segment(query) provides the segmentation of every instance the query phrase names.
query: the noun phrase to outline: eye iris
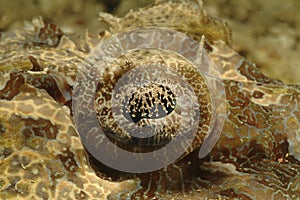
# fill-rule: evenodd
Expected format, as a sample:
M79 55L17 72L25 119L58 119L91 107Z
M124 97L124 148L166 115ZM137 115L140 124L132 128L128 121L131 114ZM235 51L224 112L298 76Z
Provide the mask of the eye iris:
M128 95L125 99L126 106L122 107L124 108L123 113L126 118L131 121L135 123L139 123L143 119L156 119L164 117L171 113L175 109L176 105L176 97L169 87L161 85L154 84L146 86L140 88L128 98Z

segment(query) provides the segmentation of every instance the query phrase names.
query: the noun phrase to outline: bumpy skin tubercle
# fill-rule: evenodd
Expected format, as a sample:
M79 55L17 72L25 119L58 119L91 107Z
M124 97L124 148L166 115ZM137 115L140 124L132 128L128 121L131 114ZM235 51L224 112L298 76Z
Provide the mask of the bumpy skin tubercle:
M123 19L100 13L100 19L107 21L113 26L109 31L97 36L86 35L82 36L66 34L53 24L38 17L33 20L33 30L21 30L11 33L2 33L0 40L0 199L204 199L297 199L300 195L300 140L300 85L287 85L263 75L255 66L230 48L230 30L224 22L207 15L201 6L185 1L160 1L153 5L128 14ZM183 132L190 129L196 136L181 153L173 162L154 171L141 169L136 173L106 166L100 162L102 157L97 158L90 148L94 147L110 149L108 156L116 156L114 147L102 145L95 129L86 129L90 122L89 113L95 113L94 117L107 137L129 152L140 152L144 153L162 150L163 155L171 156L182 148L175 145L164 153L163 148L182 136ZM139 130L154 130L145 133L155 136L137 140L132 137L140 138ZM80 134L82 129L91 134L86 138ZM84 97L88 97L95 93L91 103ZM194 128L190 118L198 122ZM141 156L139 160L147 158Z

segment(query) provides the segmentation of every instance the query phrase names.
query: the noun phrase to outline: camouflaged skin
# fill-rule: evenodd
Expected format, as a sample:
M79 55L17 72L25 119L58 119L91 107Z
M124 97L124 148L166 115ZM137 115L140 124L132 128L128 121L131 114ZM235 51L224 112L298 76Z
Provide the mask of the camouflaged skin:
M266 77L251 63L230 48L230 30L226 23L208 16L202 8L202 3L196 4L178 1L161 1L151 6L128 14L123 18L117 18L110 15L101 13L100 18L109 22L112 26L110 32L105 32L97 36L86 35L82 36L66 34L52 23L38 17L33 20L33 30L21 30L11 33L1 33L0 38L0 195L1 199L180 199L297 199L300 195L300 162L299 136L300 132L300 85L286 85L279 81ZM130 174L108 169L86 154L72 120L71 112L72 90L78 68L92 49L100 42L114 33L150 26L167 28L183 32L199 41L205 36L205 48L219 70L221 79L226 92L226 117L221 136L212 151L203 159L198 158L198 151L194 151L177 162L159 171L141 174Z

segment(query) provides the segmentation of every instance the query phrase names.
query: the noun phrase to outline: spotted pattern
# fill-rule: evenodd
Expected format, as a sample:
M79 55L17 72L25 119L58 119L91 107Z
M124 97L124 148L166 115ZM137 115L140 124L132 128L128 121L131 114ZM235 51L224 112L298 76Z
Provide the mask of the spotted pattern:
M230 30L225 23L207 15L201 6L185 2L171 2L160 1L150 7L129 13L123 18L117 18L108 14L101 13L99 18L112 24L111 33L105 32L98 36L87 35L83 37L65 34L53 24L38 17L33 20L33 30L21 30L11 33L2 33L0 37L0 199L204 199L297 199L300 195L300 108L300 85L286 85L263 74L251 63L230 48ZM176 162L158 171L140 174L133 174L121 172L108 168L86 153L71 118L72 89L77 72L90 51L100 42L114 33L150 26L155 27L162 27L184 32L200 42L203 34L206 38L204 45L218 69L222 84L226 91L226 117L220 138L210 153L204 159L199 159L197 149Z
M198 143L202 143L204 136L209 128L212 110L208 87L202 84L205 80L190 63L177 54L165 51L163 55L160 55L162 50L136 50L118 58L105 72L102 79L100 79L98 87L99 89L96 95L96 109L99 120L106 131L123 143L127 143L133 146L132 142L147 146L160 146L166 144L176 136L181 134L190 127L194 123L199 123L199 133L191 149L195 149ZM163 88L152 85L158 92L154 93L152 88L151 95L160 95L167 92L171 93L164 96L170 100L166 100L166 103L171 102L177 95L177 100L176 109L167 111L168 106L161 106L162 113L157 116L146 118L136 123L132 120L128 120L129 116L123 113L114 113L111 105L114 105L113 96L117 99L126 100L127 94L136 94L140 89L148 90L149 86L143 84L151 84L151 81L159 85L170 88L169 91ZM136 137L132 138L135 130L140 131L145 125L153 127L149 134L157 133L152 137L140 138ZM197 114L196 110L186 102L192 103L194 100L202 113ZM124 63L123 60L130 58L131 65L124 65L119 69L119 63ZM195 97L187 96L182 103L182 97L191 93L192 86L194 89ZM180 77L190 84L190 88L183 82L176 80ZM147 129L142 129L143 134L147 135ZM147 78L154 76L159 77L152 80ZM113 77L108 75L113 72L117 75ZM128 79L129 81L123 81L117 82L121 79ZM156 101L164 98L156 97ZM126 71L128 76L122 76ZM124 104L120 104L122 108L125 109ZM139 111L143 114L147 114L147 112ZM175 103L170 103L170 108ZM200 83L195 80L202 80ZM118 89L117 83L121 86ZM202 119L197 122L197 118ZM90 140L90 144L95 143ZM114 92L118 94L111 95ZM95 138L91 136L87 138ZM141 84L141 86L135 86ZM109 87L104 86L109 85Z
M173 111L176 105L176 98L172 91L166 86L153 84L151 85L147 85L138 89L136 93L132 94L131 97L126 97L124 105L124 109L123 113L126 113L134 123L138 123L140 121L145 118L151 119L160 118L169 114Z

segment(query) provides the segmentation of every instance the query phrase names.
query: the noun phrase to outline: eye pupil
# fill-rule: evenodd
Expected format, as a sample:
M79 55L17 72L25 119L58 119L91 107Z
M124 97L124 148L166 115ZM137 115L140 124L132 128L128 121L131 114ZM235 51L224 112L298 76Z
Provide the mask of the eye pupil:
M130 96L125 97L125 103L123 109L123 113L126 118L130 121L137 123L141 120L146 118L147 119L156 119L164 117L171 113L175 109L176 105L176 97L169 87L161 85L153 84L152 85L144 86L137 89L137 91Z

